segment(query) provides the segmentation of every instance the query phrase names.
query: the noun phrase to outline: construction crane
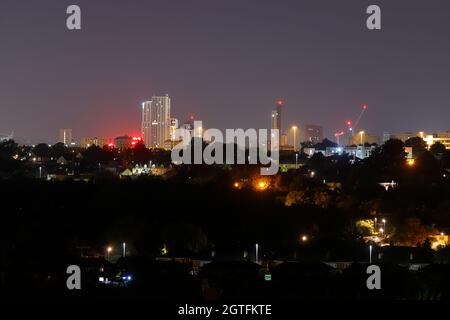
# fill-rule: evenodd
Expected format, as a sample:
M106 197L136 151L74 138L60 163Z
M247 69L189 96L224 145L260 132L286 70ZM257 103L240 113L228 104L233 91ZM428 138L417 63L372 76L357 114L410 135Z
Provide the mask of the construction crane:
M347 121L348 130L348 134L349 140L352 138L355 131L363 116L368 107L366 104L364 104L360 113L356 119L356 120L352 125L352 121L350 120Z
M367 106L365 103L362 107L362 109L357 119L354 124L352 132L354 132L366 110L367 110Z
M367 104L365 104L363 105L360 113L356 119L356 120L353 124L352 120L348 120L346 124L347 124L348 132L348 139L350 140L352 136L353 138L353 133L356 129L362 118L365 112L368 108ZM340 138L345 134L344 131L339 131L335 133L335 135L336 141L339 146L340 143Z

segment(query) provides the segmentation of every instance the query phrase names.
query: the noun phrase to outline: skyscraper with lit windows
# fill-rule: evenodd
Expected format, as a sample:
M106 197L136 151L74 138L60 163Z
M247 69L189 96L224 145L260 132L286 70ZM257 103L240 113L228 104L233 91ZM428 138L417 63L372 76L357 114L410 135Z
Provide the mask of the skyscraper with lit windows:
M171 101L169 95L163 96L153 96L151 100L142 103L142 136L145 146L152 148L164 148L165 142L171 138L170 136L171 120L170 111Z
M71 145L73 141L72 136L72 129L60 129L59 132L59 142L64 144L65 146L69 146Z

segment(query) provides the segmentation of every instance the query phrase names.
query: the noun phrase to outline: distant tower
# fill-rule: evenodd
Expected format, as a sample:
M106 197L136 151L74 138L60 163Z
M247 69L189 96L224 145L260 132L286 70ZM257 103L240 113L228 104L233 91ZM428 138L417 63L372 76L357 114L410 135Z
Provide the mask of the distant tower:
M271 129L278 129L281 133L282 128L282 124L281 120L282 114L282 108L284 104L282 100L278 100L276 104L276 107L272 110L271 117Z
M170 114L171 101L169 95L163 96L153 96L151 100L142 103L142 136L144 143L147 147L151 147L164 148L166 140L170 140L171 124L172 124Z
M280 146L282 142L281 140L282 120L281 122L282 114L282 108L284 104L283 100L279 99L276 103L276 107L272 110L271 115L271 129L273 130L278 129L279 131L279 137L278 146ZM270 141L268 141L268 144L270 144Z
M70 146L73 141L72 138L72 129L60 129L59 132L59 142L64 144L66 146Z

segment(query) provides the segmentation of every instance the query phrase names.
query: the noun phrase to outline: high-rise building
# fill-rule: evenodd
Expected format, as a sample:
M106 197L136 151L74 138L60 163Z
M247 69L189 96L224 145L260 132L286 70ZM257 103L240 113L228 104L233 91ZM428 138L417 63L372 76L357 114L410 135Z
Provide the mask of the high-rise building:
M280 130L280 134L281 136L282 124L282 120L281 122L282 116L282 112L283 102L284 101L280 100L278 101L277 101L275 109L272 110L271 117L271 129L276 129Z
M147 101L142 104L142 135L144 143L147 147L156 148L164 148L166 140L170 140L170 130L172 122L171 123L170 111L171 101L169 95L163 96L153 96L151 100Z
M288 143L288 135L285 133L284 133L280 135L280 147L282 146L286 146L290 145Z
M60 129L59 132L59 142L65 144L63 145L67 146L71 145L73 141L72 136L72 129Z
M311 125L306 125L304 128L304 136L303 141L310 142L315 143L313 144L319 143L323 141L323 127L318 125L313 125L309 124Z
M281 140L282 120L282 108L284 104L283 100L278 100L274 109L272 110L271 115L271 129L274 130L278 130L279 137L278 140L278 148L281 144ZM271 139L271 138L269 138L268 145L270 145ZM273 132L272 134L272 138L273 138Z

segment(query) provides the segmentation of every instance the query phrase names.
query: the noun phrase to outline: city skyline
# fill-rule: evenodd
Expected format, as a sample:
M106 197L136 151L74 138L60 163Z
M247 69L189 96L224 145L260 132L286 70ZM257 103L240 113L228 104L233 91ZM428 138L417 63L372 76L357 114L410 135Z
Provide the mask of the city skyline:
M138 137L142 138L142 142L150 148L166 148L165 142L169 141L174 129L178 128L179 120L171 116L171 98L168 94L162 95L153 95L150 100L141 103L141 108L140 130L133 129L131 133L116 134L111 136L95 134L91 136L81 135L73 137L72 128L60 128L56 139L47 141L39 140L33 141L29 139L17 138L14 137L14 131L10 134L0 134L4 138L14 139L20 143L27 144L48 143L52 144L62 142L67 146L72 145L102 145L97 143L87 143L87 141L96 140L106 141L105 146L118 136ZM427 130L383 131L381 134L363 131L359 126L357 130L353 130L355 118L347 120L345 130L339 130L332 136L328 136L324 135L325 128L321 124L302 123L297 121L293 122L288 120L287 123L295 123L292 125L286 125L282 115L286 107L283 99L276 99L273 104L269 117L270 124L267 128L280 130L280 141L282 146L283 136L290 142L286 146L293 145L292 135L290 134L293 129L300 130L297 143L309 142L318 143L325 139L336 142L340 145L353 145L362 139L361 134L365 137L365 143L374 143L380 145L391 137L404 141L408 140L398 136L418 136L427 141L427 136L434 135L443 135L447 138L450 134L450 130L436 131ZM361 106L362 111L355 121L358 123L369 106L365 104ZM186 124L194 121L195 116L191 113L181 127L185 127ZM337 137L343 137L347 139L347 143ZM154 125L158 125L158 130Z
M11 300L71 302L71 309L85 311L84 301L94 301L100 311L123 309L128 315L137 310L134 301L144 302L145 313L180 318L283 318L281 314L302 316L304 305L336 303L341 308L326 308L334 318L356 313L345 307L347 303L371 303L375 312L394 301L435 302L450 300L450 46L450 0L339 0L188 0L39 0L0 0L0 193L2 197L2 236L0 242L0 290Z
M378 1L383 11L383 30L372 33L365 28L367 3L351 0L342 5L328 1L290 1L262 4L255 1L212 4L199 0L189 4L180 1L145 3L135 1L120 3L78 1L83 13L83 29L79 32L68 32L64 25L66 4L46 1L37 4L5 0L0 6L0 35L7 49L0 54L0 88L0 132L8 133L13 131L18 139L25 140L56 142L59 128L72 128L75 137L133 135L140 133L140 103L155 93L169 93L176 107L173 116L182 120L191 114L197 115L212 128L269 128L267 117L279 96L285 100L284 125L318 124L325 128L324 136L332 139L335 132L345 129L345 120L356 117L360 105L368 103L369 109L360 126L364 131L380 135L384 132L419 131L435 132L448 130L449 109L446 105L450 98L446 85L450 79L449 45L445 31L450 27L446 13L450 8L450 3L438 1L424 9L420 1L410 1L406 11L403 4ZM149 20L149 11L161 13ZM171 24L170 20L178 20L178 25ZM279 18L273 20L274 12Z

